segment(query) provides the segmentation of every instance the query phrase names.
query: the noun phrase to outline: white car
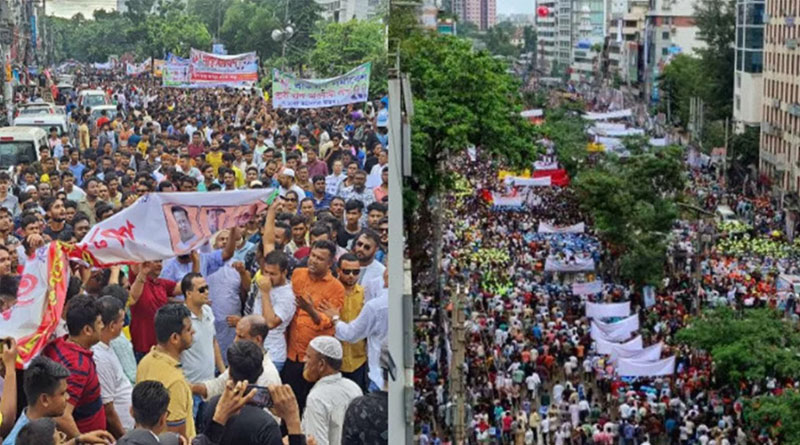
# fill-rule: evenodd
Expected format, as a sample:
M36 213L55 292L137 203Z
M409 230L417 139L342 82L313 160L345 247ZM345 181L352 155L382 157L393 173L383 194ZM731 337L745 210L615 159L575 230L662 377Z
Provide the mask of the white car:
M110 105L111 101L106 93L102 90L81 90L78 95L78 101L79 105L83 108L89 108L101 105Z

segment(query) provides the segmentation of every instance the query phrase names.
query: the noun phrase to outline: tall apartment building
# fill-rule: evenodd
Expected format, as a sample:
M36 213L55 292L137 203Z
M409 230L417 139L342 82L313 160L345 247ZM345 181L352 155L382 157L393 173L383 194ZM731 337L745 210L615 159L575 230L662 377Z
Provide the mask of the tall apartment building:
M763 72L764 23L765 0L737 0L736 19L736 39L733 117L736 132L744 131L746 126L759 126L762 120Z
M797 46L800 35L800 3L796 0L767 0L766 8L763 58L764 62L763 79L763 98L762 105L763 119L761 129L759 171L772 178L774 186L787 191L796 192L800 189L800 113L800 51ZM747 61L747 52L743 60Z
M497 23L496 0L452 0L452 9L460 21L465 22L470 22L476 25L480 30L484 31L492 27Z
M367 19L370 11L370 5L369 0L315 0L322 8L321 17L326 20L333 20L342 23L347 22L353 19L362 20Z
M594 49L602 44L608 28L607 21L608 8L606 0L538 0L538 6L547 8L547 15L537 15L536 24L538 44L537 57L544 64L539 64L547 71L553 71L555 67L559 73L570 68L572 80L588 80L596 73L595 61L598 54Z
M556 5L559 0L538 0L538 6L547 8L548 13L545 15L537 15L535 25L537 33L537 57L540 67L548 73L557 57L557 45L556 38L558 31L556 24Z
M645 74L648 88L652 100L656 101L660 99L657 79L664 67L672 57L678 54L694 55L696 49L704 47L705 43L697 39L698 29L694 21L694 8L695 0L652 0L651 9L647 14L645 60Z
M636 88L641 81L644 47L644 39L646 27L646 18L649 7L649 0L613 0L611 7L611 13L609 22L608 41L608 70L610 74L619 76L623 83Z

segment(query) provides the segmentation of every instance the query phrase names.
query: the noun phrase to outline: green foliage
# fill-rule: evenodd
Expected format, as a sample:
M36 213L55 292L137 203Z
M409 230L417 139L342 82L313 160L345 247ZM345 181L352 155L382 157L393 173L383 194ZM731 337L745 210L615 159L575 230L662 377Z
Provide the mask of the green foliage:
M586 160L587 154L586 146L588 141L585 131L586 121L579 116L577 108L582 108L582 104L578 103L573 105L565 105L559 108L547 110L544 123L536 128L537 138L545 137L554 142L560 162L571 176L575 176Z
M198 17L206 26L212 35L219 36L227 11L232 5L240 3L229 0L188 0L187 9L189 13Z
M704 97L702 89L708 79L703 78L702 59L680 54L675 57L664 69L659 79L661 91L664 91L663 108L666 109L666 101L670 101L671 105L673 120L682 125L688 125L690 114L690 98L696 96Z
M573 184L583 209L592 219L595 229L602 240L609 244L618 262L620 278L639 284L655 284L661 279L663 272L663 261L666 251L666 237L678 215L676 200L684 184L684 174L682 166L682 150L678 147L668 147L661 150L633 154L627 159L609 158L593 168L580 170ZM629 139L625 142L635 149L641 143L639 139Z
M751 428L757 431L767 431L778 443L795 444L800 443L800 416L796 415L800 412L800 392L796 390L787 390L779 396L767 395L754 398L746 403L744 413L746 421Z
M133 5L136 7L125 13L98 11L94 13L94 20L86 20L79 14L70 19L66 19L50 16L46 18L48 28L54 35L52 48L55 60L71 58L84 62L106 62L110 54L134 53L140 60L153 56L157 58L163 57L167 51L183 56L188 56L189 48L210 49L211 37L206 28L196 17L184 14L179 6L173 2L160 2L155 14L150 14L139 20L140 14L146 14L142 8L153 6L153 2L140 2Z
M737 166L746 167L752 164L758 165L759 153L760 127L754 126L748 126L743 133L733 135L730 142L729 147L731 152L730 155L733 160L732 165Z
M533 26L528 25L524 27L523 32L523 37L524 41L523 52L527 53L530 52L537 52L537 42L538 36L536 30Z
M520 48L512 44L511 41L516 30L515 26L509 22L501 22L490 28L485 34L483 40L485 42L487 50L493 54L509 57L519 57L520 53Z
M779 379L800 377L800 335L793 325L783 317L781 313L772 309L753 309L738 313L726 306L707 311L698 318L692 319L687 327L679 331L676 337L678 341L709 352L714 362L717 384L737 386L741 380L759 381L768 377L775 377Z
M494 59L487 52L473 52L469 40L429 33L417 33L401 43L401 63L403 70L410 75L414 97L414 111L412 139L413 190L421 195L423 202L447 184L448 179L439 169L440 161L467 148L471 144L483 147L486 151L507 159L511 164L519 166L533 159L532 126L520 116L518 85L506 72L506 66Z
M271 31L281 28L282 20L278 18L277 4L264 2L235 2L225 11L224 20L219 30L220 40L226 44L228 51L232 54L251 51L255 50L262 60L275 56L281 56L281 42L275 42L271 37ZM283 18L283 11L279 16Z
M312 68L318 76L329 77L340 75L365 62L372 62L370 89L373 95L385 94L387 82L387 56L385 48L385 26L379 22L372 22L351 20L345 23L332 22L325 25L314 34L316 45L310 55L310 63Z
M712 120L721 119L732 114L735 56L734 52L735 32L735 16L736 0L700 0L695 6L694 20L698 28L698 39L706 43L707 47L696 50L702 60L702 80L707 89L704 99L707 104L707 119Z

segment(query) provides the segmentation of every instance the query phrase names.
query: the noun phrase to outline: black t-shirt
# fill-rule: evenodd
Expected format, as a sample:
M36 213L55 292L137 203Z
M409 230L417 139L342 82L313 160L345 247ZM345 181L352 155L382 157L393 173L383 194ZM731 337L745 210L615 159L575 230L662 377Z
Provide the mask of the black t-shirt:
M378 164L378 160L377 156L369 155L366 159L363 170L367 172L368 174L372 171L371 170L374 165Z
M354 399L347 408L344 420L341 443L349 445L373 445L388 444L388 391L377 391Z
M337 236L337 242L342 248L349 249L349 245L351 240L357 236L360 231L352 234L346 230L344 226L340 226Z
M68 231L72 232L71 231L73 230L71 225L65 223L62 229L63 230L61 230L57 232L53 230L49 224L45 226L44 233L45 234L49 236L53 240L57 240L59 235L63 232Z
M225 426L225 431L217 445L283 445L281 429L275 419L264 410L254 406L245 405L238 415L230 418ZM203 409L203 428L204 432L211 424L214 413L220 397L215 395Z

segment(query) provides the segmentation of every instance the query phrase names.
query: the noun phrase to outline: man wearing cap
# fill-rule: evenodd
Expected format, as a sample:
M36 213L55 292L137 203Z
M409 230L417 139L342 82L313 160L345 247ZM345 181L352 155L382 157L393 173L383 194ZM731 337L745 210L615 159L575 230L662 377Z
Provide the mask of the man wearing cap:
M361 396L362 392L358 385L348 379L343 378L339 371L342 363L343 353L341 342L330 336L318 336L311 340L306 355L306 361L303 371L304 378L311 382L316 382L308 396L306 405L302 418L301 428L304 433L315 438L318 445L340 445L342 441L342 431L346 409L352 400Z
M291 190L295 191L298 197L301 196L305 196L305 192L302 188L295 184L295 172L290 168L284 168L284 170L280 173L278 177L278 181L280 186L279 191L281 197L285 197L286 193Z

